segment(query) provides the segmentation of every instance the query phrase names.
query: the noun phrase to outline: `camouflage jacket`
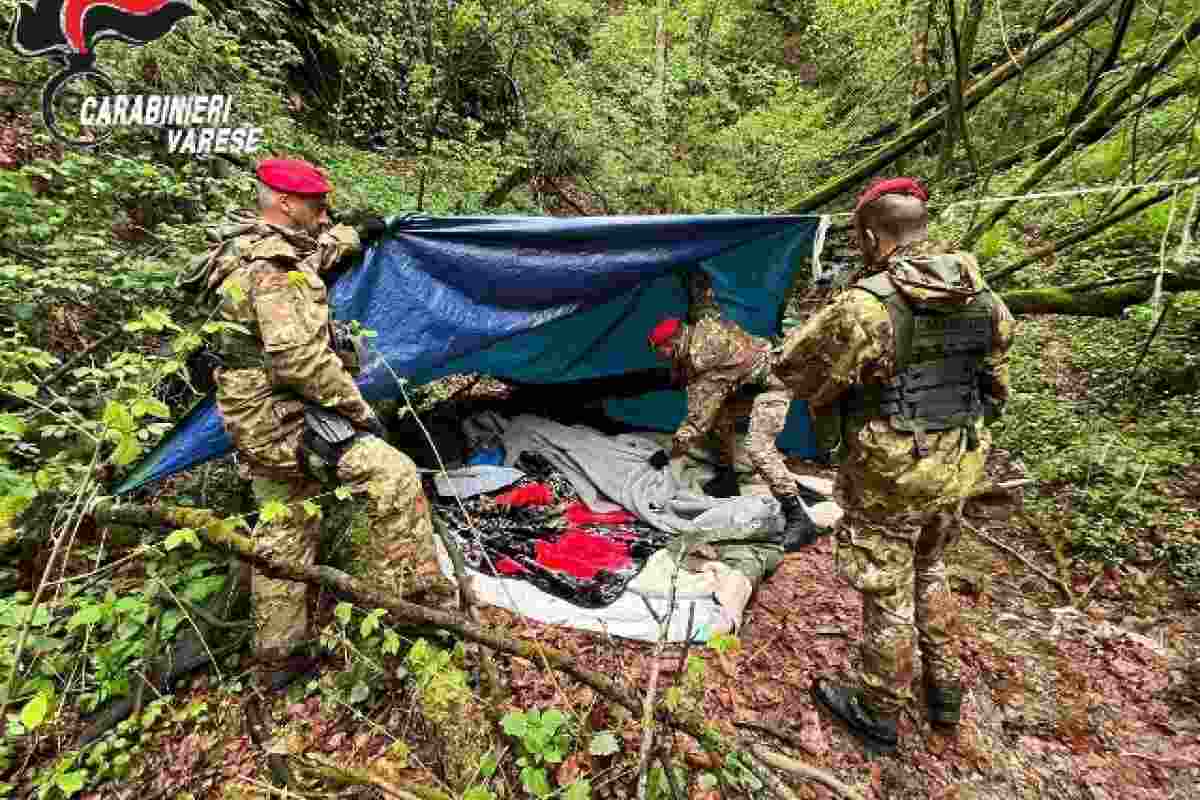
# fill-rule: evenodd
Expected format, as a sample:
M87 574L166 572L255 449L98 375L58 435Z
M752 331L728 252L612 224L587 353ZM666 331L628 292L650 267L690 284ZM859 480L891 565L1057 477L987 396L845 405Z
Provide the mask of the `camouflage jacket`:
M177 283L198 293L203 304L212 306L216 318L237 324L246 334L223 333L222 351L238 350L237 363L217 371L217 402L225 427L240 453L268 468L276 465L279 444L301 430L305 400L337 411L356 424L365 426L373 416L346 366L332 348L327 289L321 277L345 255L361 247L354 229L338 225L314 239L301 232L273 225L241 212L208 234L216 243ZM246 352L262 356L245 361Z
M685 324L676 345L672 371L675 385L687 385L687 416L674 434L671 454L676 457L686 452L711 430L723 405L740 387L765 381L770 374L771 346L769 340L749 334L734 322L707 314L694 324Z
M970 495L983 479L983 464L991 441L981 419L977 424L979 449L969 451L962 429L928 433L929 456L915 460L911 433L893 430L887 418L868 419L861 429L846 431L845 458L837 477L839 501L848 509L871 510L920 509L954 503ZM776 376L792 389L795 398L807 400L814 419L837 413L839 400L852 385L887 383L894 375L894 331L886 305L867 291L851 287L786 337L774 367ZM993 349L984 362L983 391L1003 406L1010 394L1008 354L1016 324L1007 307L994 294ZM895 258L888 270L905 299L922 306L971 302L953 287L939 286L921 266L920 255ZM973 255L959 252L960 261L976 290L988 291Z

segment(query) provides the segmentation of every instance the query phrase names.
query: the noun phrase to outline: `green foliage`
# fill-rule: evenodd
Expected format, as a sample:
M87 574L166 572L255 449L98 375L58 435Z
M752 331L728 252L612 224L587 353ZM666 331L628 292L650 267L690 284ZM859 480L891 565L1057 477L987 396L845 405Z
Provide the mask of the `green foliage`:
M522 786L529 794L539 798L547 798L553 793L547 771L550 766L560 764L566 759L577 736L576 726L571 718L557 709L510 711L500 721L504 732L518 741L520 753L516 761ZM607 755L617 752L617 741L611 732L604 731L593 735L589 749L592 755ZM576 800L586 800L590 797L591 785L586 779L574 780L565 787L565 795Z
M1069 358L1068 368L1088 376L1086 398L1066 396L1049 378L1058 367L1047 367L1046 348L1052 330L1045 324L1024 324L1015 346L1013 376L1016 393L997 428L997 443L1027 463L1042 484L1055 490L1056 498L1034 503L1040 512L1057 521L1073 553L1110 565L1161 562L1178 578L1200 589L1200 534L1171 492L1188 481L1188 471L1200 456L1200 443L1195 439L1193 419L1198 409L1195 393L1180 397L1170 390L1150 395L1144 382L1129 383L1130 374L1150 329L1150 319L1138 325L1116 320L1082 320L1058 325L1067 332L1071 347L1054 358ZM1160 364L1195 358L1165 350L1158 358Z

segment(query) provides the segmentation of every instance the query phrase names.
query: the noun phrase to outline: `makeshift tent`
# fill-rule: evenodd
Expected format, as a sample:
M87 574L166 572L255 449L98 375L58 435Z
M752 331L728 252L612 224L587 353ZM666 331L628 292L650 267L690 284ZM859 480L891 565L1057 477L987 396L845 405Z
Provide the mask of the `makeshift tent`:
M798 268L811 267L817 275L820 244L829 218L808 216L696 215L690 216L594 217L566 219L523 217L390 218L388 235L367 251L361 263L334 283L329 302L335 319L357 320L373 332L372 354L359 379L365 398L374 401L400 397L399 377L418 383L457 373L481 373L518 382L552 384L621 375L658 367L645 342L648 330L664 316L685 316L688 300L682 276L695 269L710 274L715 297L724 314L755 335L779 334L781 306ZM210 397L191 411L114 491L123 494L232 451ZM632 398L611 398L604 403L608 415L637 427L672 431L684 416L685 395L678 391L659 391ZM818 454L803 402L796 402L778 442L783 450L806 458Z

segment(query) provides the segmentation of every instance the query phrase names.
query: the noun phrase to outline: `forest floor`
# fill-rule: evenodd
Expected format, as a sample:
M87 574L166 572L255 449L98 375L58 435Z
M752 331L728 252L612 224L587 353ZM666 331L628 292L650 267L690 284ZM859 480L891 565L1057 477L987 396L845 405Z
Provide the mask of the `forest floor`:
M813 703L809 686L816 675L848 675L856 661L861 609L857 594L837 577L829 535L802 552L790 554L747 606L736 649L725 653L694 645L688 652L706 662L702 710L726 734L750 737L808 763L828 769L869 798L925 798L941 800L1196 798L1200 771L1200 612L1176 596L1148 593L1134 573L1102 572L1095 577L1057 557L1045 534L1022 509L1019 493L968 509L970 526L947 556L950 582L959 603L965 697L960 729L950 735L931 730L921 705L920 679L913 682L918 703L901 721L901 748L895 755L868 757L846 730ZM176 696L178 725L164 735L142 773L162 796L223 797L234 780L264 780L264 752L246 734L242 699L203 675ZM438 782L436 730L413 720L413 697L400 691L363 714L346 706L330 708L313 695L296 703L279 694L272 703L278 726L268 737L301 731L299 744L339 764L361 764L409 778ZM609 726L622 741L623 760L595 759L582 750L557 768L561 786L577 773L592 776L594 798L622 800L634 796L640 726L625 713L613 714L589 689L522 659L501 659L511 709L581 708L594 730ZM627 685L644 692L654 657L654 646L544 625L492 608L482 610L483 623L573 654L584 668L623 678ZM683 646L665 646L659 660L660 688L682 681ZM677 761L697 770L719 767L681 734L670 742ZM1075 606L1043 577L974 531L1017 550L1046 573L1069 581ZM998 481L1021 474L1003 450L994 450L989 469ZM797 796L805 800L833 796L817 784L798 784ZM144 796L132 781L123 791L87 794L87 798ZM832 470L796 462L795 471L832 478ZM690 800L716 800L693 784ZM407 740L404 758L395 759L394 740ZM331 614L333 602L327 599L321 617Z
M748 605L736 650L722 653L696 646L689 651L707 662L702 711L727 734L747 735L810 764L828 769L869 798L928 798L932 800L1195 798L1200 784L1200 615L1169 598L1146 598L1109 573L1094 581L1081 574L1071 582L1082 609L1069 606L1059 592L1015 558L967 530L947 558L951 584L960 605L965 698L960 729L950 735L931 730L920 704L919 676L914 685L918 703L901 721L901 747L895 755L868 757L849 733L814 704L809 689L815 675L847 674L856 661L861 609L856 593L836 576L831 536L788 557ZM232 780L264 780L264 754L246 734L239 696L220 690L204 675L175 697L177 725L161 738L143 773L162 796L223 797ZM300 745L340 764L372 764L386 775L393 737L408 738L413 756L391 764L392 774L435 781L431 765L430 730L403 722L412 717L412 701L402 693L370 710L375 726L347 708L323 709L317 697L291 703L279 694L272 705L280 728L303 731ZM570 653L586 668L622 678L627 685L645 690L655 647L537 623L495 608L482 610L483 622ZM635 720L611 718L591 690L521 659L502 660L511 708L588 708L593 727L614 727L627 755L636 753L641 731ZM974 528L1018 550L1051 574L1054 561L1039 534L1021 521L1018 506L1006 500L982 508L970 521ZM636 775L613 764L606 782L596 760L581 754L559 767L559 777L590 767L596 798L632 798ZM683 646L665 646L659 661L660 687L680 679ZM678 759L694 769L717 767L681 734L671 743ZM89 800L147 796L132 781L122 790L84 795ZM806 800L833 796L817 784L800 784L796 795ZM992 463L1003 470L1006 454L997 451ZM827 470L796 468L830 478ZM694 786L692 800L706 795Z

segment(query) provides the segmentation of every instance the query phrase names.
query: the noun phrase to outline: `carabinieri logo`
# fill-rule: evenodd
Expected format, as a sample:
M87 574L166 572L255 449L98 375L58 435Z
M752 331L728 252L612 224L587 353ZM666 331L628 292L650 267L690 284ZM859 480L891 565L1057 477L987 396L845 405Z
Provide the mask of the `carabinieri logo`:
M166 35L177 22L196 13L189 0L35 0L31 3L21 0L13 23L11 41L14 48L22 57L49 57L64 67L48 80L42 91L42 110L47 127L57 139L73 146L94 147L112 134L86 139L73 139L59 128L55 105L70 83L90 82L103 89L108 96L98 100L93 96L84 100L79 116L82 127L136 124L159 126L170 123L197 124L196 103L190 96L184 109L172 98L153 96L143 105L142 97L118 95L108 77L94 67L96 44L107 39L118 39L136 46L145 45ZM201 109L211 123L214 110L227 118L229 105L227 98L221 98L220 110L209 107ZM185 151L178 136L169 136L172 150ZM238 144L242 144L248 133L239 129ZM208 137L210 148L217 132L211 131ZM148 115L144 105L154 109L154 115ZM188 137L194 139L194 131L188 131Z

